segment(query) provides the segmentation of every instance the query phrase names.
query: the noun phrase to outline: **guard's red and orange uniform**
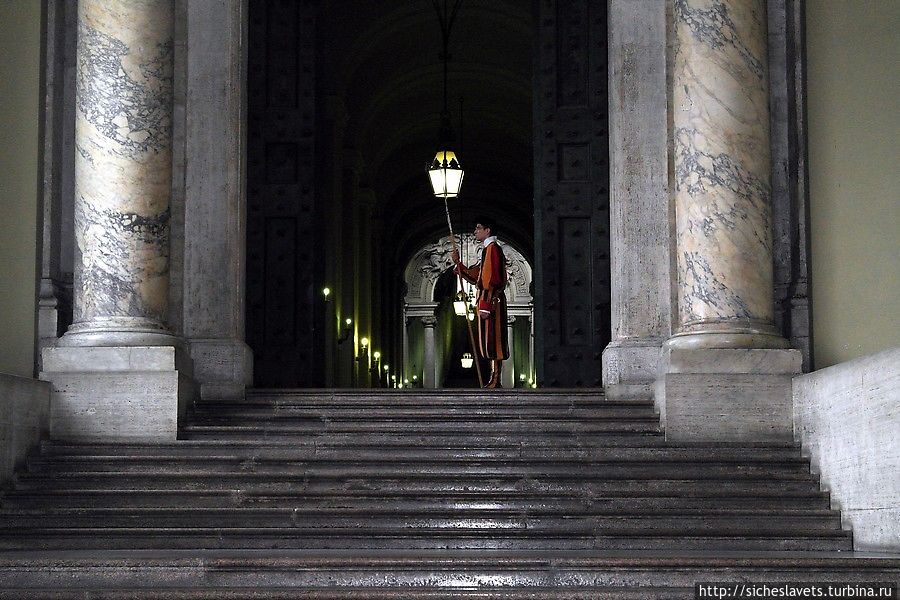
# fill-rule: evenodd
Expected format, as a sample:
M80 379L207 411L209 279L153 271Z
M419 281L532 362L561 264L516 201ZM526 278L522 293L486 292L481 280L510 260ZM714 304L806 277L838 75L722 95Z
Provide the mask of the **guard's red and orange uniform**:
M477 319L479 335L479 349L482 357L492 360L506 360L509 356L509 350L507 328L507 302L504 290L508 281L505 258L502 249L496 241L492 241L484 249L480 264L470 267L459 264L457 270L466 281L475 285L478 291L477 309L480 313ZM486 312L486 318L481 318Z

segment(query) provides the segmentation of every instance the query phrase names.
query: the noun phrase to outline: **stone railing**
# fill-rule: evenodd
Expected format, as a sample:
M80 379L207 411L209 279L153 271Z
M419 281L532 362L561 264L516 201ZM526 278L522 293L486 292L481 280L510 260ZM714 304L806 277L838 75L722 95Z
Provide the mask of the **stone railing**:
M50 405L50 383L38 380L0 373L0 486L9 481L16 467L22 464L30 451L48 434Z
M820 475L822 488L830 492L833 506L841 510L844 523L852 528L855 550L900 550L900 422L900 346L878 353L793 378L794 430L796 439L801 442L804 454L810 457L813 472Z

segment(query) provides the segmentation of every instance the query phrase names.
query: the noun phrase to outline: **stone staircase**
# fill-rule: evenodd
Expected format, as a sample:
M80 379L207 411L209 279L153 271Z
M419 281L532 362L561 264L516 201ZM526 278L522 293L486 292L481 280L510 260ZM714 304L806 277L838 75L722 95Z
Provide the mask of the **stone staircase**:
M505 390L499 393L396 391L351 392L313 391L251 392L244 401L198 403L176 444L44 443L0 500L0 591L2 598L449 598L692 598L694 583L704 581L900 581L900 557L853 554L851 537L794 444L666 444L650 400L607 399L601 391Z

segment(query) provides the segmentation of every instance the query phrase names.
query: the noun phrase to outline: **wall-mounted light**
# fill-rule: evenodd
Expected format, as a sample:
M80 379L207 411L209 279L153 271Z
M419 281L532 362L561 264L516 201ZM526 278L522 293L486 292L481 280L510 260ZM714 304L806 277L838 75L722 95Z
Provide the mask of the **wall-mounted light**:
M464 369L468 369L472 368L474 360L473 355L467 352L462 355L461 360L461 365Z
M324 287L322 291L324 297L326 302L330 301L331 295L331 289L328 287Z
M383 367L385 371L389 371L389 366L388 364L384 364Z
M380 351L377 351L373 352L373 357L375 360L379 360L381 358L381 354Z
M344 325L337 341L339 345L346 341L349 337L351 332L352 321L351 317L344 320Z
M364 337L360 339L360 344L363 349L367 349L369 344L369 339L365 337Z

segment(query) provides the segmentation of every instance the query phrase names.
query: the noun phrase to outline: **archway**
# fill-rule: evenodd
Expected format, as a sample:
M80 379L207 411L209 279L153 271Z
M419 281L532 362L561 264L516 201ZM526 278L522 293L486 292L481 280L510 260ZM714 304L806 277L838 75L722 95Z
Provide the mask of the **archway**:
M451 243L450 237L446 236L419 249L406 266L403 276L407 291L403 299L403 358L401 367L404 381L421 382L422 387L442 387L451 379L460 381L459 372L450 362L460 360L461 349L469 342L460 343L460 336L466 336L464 318L454 315L450 303L458 290L456 278L452 276ZM521 251L514 246L501 240L507 263L509 281L506 292L508 305L511 353L510 361L504 372L504 386L511 387L528 383L534 380L534 303L532 293L533 269ZM481 245L472 234L464 234L460 237L460 252L464 261L471 264L480 260ZM475 386L475 375L471 374L471 383ZM524 382L519 378L525 374Z

